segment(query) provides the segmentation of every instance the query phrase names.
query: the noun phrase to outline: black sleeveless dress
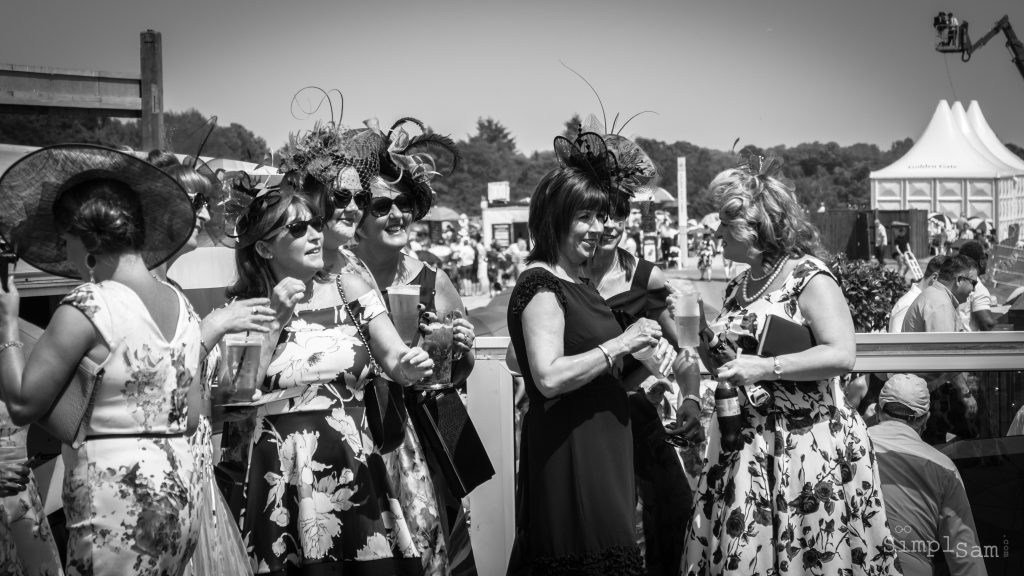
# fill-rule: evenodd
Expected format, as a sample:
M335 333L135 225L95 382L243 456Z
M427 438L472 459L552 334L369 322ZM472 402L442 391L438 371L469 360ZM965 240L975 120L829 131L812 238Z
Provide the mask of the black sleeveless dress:
M643 562L636 544L634 524L634 475L630 465L634 458L626 393L618 377L606 372L577 390L551 399L545 398L534 384L524 339L521 313L540 289L554 292L565 315L564 354L568 356L584 353L623 332L610 309L592 285L567 282L540 268L532 268L522 273L511 296L507 314L510 337L522 369L531 406L524 419L517 496L517 535L509 569L509 574L554 575L643 575Z
M641 390L629 394L630 419L634 445L634 471L636 475L637 494L641 503L643 550L648 576L677 575L682 558L684 542L692 496L679 459L673 448L665 441L667 434L657 409ZM624 329L640 318L658 319L667 306L668 287L649 291L648 284L655 265L645 260L638 260L629 289L606 299L608 304ZM640 363L627 355L623 371L627 375L633 370L645 370Z

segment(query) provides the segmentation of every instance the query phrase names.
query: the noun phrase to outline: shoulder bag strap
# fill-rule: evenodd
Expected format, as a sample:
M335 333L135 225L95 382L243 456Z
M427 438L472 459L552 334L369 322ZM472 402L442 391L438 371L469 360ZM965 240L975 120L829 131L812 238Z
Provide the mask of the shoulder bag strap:
M373 374L379 376L384 375L373 354L368 340L363 332L362 327L347 299L342 283L341 275L336 275L336 285L339 295L348 314L356 326L356 331L367 350L368 355L371 363Z

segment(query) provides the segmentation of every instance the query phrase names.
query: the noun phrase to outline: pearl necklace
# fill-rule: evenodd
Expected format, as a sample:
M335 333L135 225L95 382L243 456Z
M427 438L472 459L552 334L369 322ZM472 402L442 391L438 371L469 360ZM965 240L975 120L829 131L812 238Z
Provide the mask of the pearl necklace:
M746 303L749 304L761 298L767 290L774 282L784 267L784 265L788 258L780 258L779 262L775 265L768 277L768 279L752 298L748 293L748 282L751 276L749 270L743 281L741 287L741 295Z

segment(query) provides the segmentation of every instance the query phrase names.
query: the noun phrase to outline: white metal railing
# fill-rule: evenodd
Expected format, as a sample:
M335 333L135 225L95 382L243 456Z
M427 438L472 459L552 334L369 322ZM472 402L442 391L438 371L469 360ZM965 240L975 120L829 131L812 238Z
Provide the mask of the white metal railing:
M506 349L510 341L509 337L479 337L476 342L476 364L468 383L468 410L486 448L496 471L495 477L472 492L470 498L472 519L471 536L479 574L504 574L514 538L514 495L515 489L513 417L514 397L512 375L505 364ZM973 333L947 333L857 334L857 359L854 372L1005 371L1024 370L1024 332L977 332Z

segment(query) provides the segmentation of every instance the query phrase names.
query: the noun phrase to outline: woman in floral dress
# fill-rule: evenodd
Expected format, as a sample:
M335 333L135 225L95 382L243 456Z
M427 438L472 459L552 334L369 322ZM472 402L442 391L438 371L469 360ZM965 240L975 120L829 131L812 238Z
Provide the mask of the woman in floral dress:
M814 254L818 251L817 231L805 220L792 192L775 175L780 164L753 156L743 166L720 173L710 185L720 209L725 258L750 264L750 269L728 284L722 311L709 327L740 355L718 368L717 380L741 387L761 383L772 395L763 406L753 407L741 392L742 447L734 452L721 449L717 426L711 426L707 459L698 485L681 574L688 576L730 574L751 576L841 574L873 576L899 574L894 542L888 527L875 458L862 418L847 406L835 378L851 369L855 355L853 328L847 304L831 272ZM807 351L765 358L756 356L757 343L768 314L809 326L818 344Z
M431 361L424 351L403 345L375 291L354 275L323 276L322 219L309 199L286 186L285 191L272 191L256 197L236 227L239 237L236 259L241 276L228 293L239 298L270 295L282 328L271 332L263 347L263 393L259 403L246 476L242 531L255 572L262 574L422 574L421 562L401 508L388 481L381 455L375 451L364 422L363 388L372 375L372 359L394 380L409 383L430 374Z
M362 209L356 222L357 243L353 248L352 262L365 262L372 282L386 294L391 286L420 285L420 301L426 312L440 314L455 312L460 316L453 321L453 357L450 380L454 383L464 383L474 366L473 342L475 338L473 326L465 317L465 307L458 291L448 276L407 253L411 226L426 215L435 197L429 181L433 175L424 165L415 166L431 148L397 150L397 146L412 141L400 125L385 135L372 120L358 136L365 139L376 138L378 145L372 152L376 171L361 169L359 173L366 187L357 194ZM407 423L405 442L396 450L385 455L385 461L424 563L424 573L433 576L477 574L469 533L467 509L450 488L429 447L424 445L411 417ZM414 404L420 394L456 393L451 389L445 391L406 391L407 404ZM354 157L349 163L361 165L360 159ZM459 155L453 151L455 166Z
M21 258L49 273L89 279L65 297L26 363L17 333L18 295L13 283L0 292L0 388L14 424L24 425L49 413L79 363L98 365L101 371L79 436L64 446L65 479L63 495L69 535L67 572L74 575L136 574L170 576L182 574L198 540L198 475L187 441L196 426L197 380L201 345L199 321L178 289L153 277L149 271L178 250L194 229L195 216L186 193L164 173L133 156L100 147L71 145L43 148L14 164L0 181L0 201L23 220L5 220L1 234L16 241Z

